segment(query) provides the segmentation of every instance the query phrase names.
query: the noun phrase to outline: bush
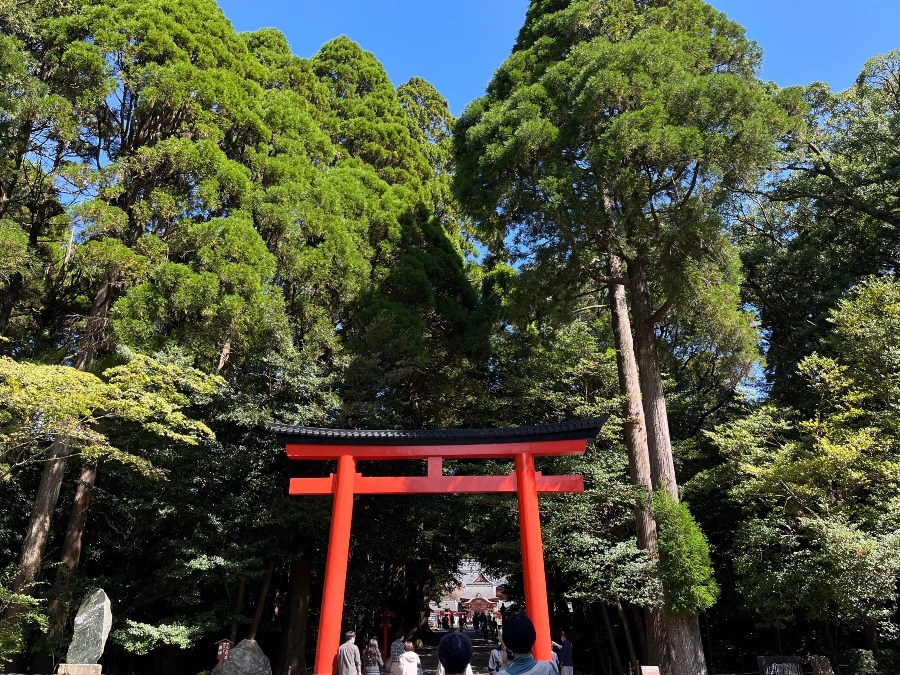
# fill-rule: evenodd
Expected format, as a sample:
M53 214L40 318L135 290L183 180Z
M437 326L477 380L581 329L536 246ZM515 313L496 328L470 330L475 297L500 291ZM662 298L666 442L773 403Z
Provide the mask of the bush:
M876 658L881 675L900 675L900 652L892 649L883 649L878 652Z
M710 556L708 541L690 512L686 504L677 501L662 489L654 494L653 508L657 523L659 551L659 574L663 585L667 610L676 613L692 613L706 610L715 603L719 593L719 587L714 577Z
M45 631L47 626L47 617L40 609L40 601L26 594L14 593L7 585L13 575L13 567L0 577L0 616L5 615L10 609L16 612L13 618L0 621L0 669L11 659L23 651L25 644L25 639L28 629L36 626Z
M846 663L846 672L850 675L880 675L878 664L872 651L863 649L844 650L841 655L841 662L842 666Z

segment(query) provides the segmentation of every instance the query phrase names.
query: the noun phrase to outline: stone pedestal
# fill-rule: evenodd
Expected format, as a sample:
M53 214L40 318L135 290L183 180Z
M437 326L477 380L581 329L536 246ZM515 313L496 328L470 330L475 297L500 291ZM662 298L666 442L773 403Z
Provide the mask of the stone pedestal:
M59 664L57 675L101 675L101 664L64 664Z

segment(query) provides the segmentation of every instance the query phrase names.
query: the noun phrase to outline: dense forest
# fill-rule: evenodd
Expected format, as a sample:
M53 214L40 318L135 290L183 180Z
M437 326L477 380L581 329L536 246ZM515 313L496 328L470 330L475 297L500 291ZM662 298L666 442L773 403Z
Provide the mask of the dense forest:
M609 414L611 418L583 458L544 458L539 470L585 475L585 494L541 497L552 628L570 631L579 672L618 675L638 664L659 664L664 675L753 671L759 654L823 655L838 675L900 674L900 279L900 51L872 57L846 92L818 83L783 90L759 78L762 51L737 24L701 0L532 0L516 42L481 97L454 120L442 95L420 77L395 87L375 56L345 37L334 38L309 59L297 57L277 29L238 34L213 0L34 0L0 5L0 671L50 673L66 652L75 610L87 590L102 586L113 600L114 628L101 663L109 674L193 675L213 668L217 639L256 639L280 675L312 672L331 499L286 495L290 476L327 476L333 465L289 462L267 424L376 429L513 427ZM378 632L376 612L389 608L405 631L427 637L427 599L440 596L464 559L475 558L523 594L515 499L502 495L357 497L344 619L361 634ZM372 464L365 471L425 474L418 463ZM460 473L511 470L457 462L448 469Z

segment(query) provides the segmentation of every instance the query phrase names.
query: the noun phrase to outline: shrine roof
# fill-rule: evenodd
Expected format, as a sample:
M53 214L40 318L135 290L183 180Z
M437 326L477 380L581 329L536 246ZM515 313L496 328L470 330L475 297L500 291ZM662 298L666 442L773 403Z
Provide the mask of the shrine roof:
M276 424L270 424L269 428L276 436L281 444L334 445L361 445L365 446L382 445L400 446L407 445L467 445L553 441L595 438L608 416L529 426L504 428L417 430L380 430L334 429Z

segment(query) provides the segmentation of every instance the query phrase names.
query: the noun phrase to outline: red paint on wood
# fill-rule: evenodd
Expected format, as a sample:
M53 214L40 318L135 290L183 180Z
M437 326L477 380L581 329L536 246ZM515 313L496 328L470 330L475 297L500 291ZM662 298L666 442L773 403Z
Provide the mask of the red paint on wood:
M315 673L323 675L332 672L332 661L339 647L349 550L353 503L355 471L355 459L349 455L340 456L335 482L335 491L324 582L322 605L320 617L319 636L315 660Z
M504 476L368 477L356 474L354 481L354 494L429 494L452 493L511 493L517 491L516 472ZM584 491L583 476L544 476L539 472L535 472L535 484L537 492L556 492L579 493ZM289 486L289 495L323 495L332 494L334 487L334 474L326 478L291 478Z
M515 457L520 533L522 548L526 612L533 622L536 633L536 640L533 650L534 657L539 660L551 660L551 639L549 621L549 611L543 554L536 475L533 456L527 453L523 453Z
M435 456L436 457L428 457L427 462L427 474L429 478L440 478L443 474L443 458Z
M440 457L446 459L469 459L512 458L523 452L541 456L558 456L583 454L586 449L587 439L566 439L560 440L530 442L462 445L457 444L437 445L352 445L323 445L312 443L290 443L285 446L288 457L292 459L324 460L335 459L345 454L350 454L358 460L390 460L423 459L434 457Z

